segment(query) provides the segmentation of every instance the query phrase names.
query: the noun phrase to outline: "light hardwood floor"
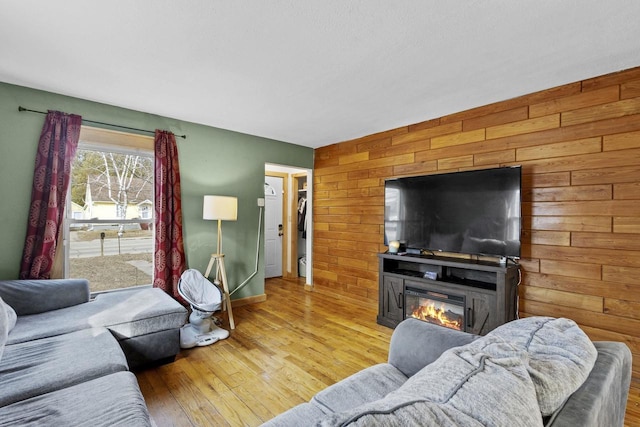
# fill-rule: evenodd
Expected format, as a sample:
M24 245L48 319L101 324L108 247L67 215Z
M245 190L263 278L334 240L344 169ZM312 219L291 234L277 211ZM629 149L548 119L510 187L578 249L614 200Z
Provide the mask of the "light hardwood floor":
M182 351L174 363L138 372L137 378L156 426L256 426L291 407L308 400L318 391L372 364L386 361L391 329L375 324L376 310L372 308L363 308L349 302L335 299L323 294L305 291L299 282L271 278L266 284L267 302L238 307L233 310L236 327L229 338L209 346ZM640 426L640 385L634 384L630 393L625 426Z

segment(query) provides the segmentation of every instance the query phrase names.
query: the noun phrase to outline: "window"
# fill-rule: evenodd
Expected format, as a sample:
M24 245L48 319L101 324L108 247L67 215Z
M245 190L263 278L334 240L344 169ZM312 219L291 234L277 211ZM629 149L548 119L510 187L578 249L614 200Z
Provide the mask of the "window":
M151 219L152 217L152 212L153 212L151 204L149 203L150 204L145 204L141 205L138 207L140 214L140 218L143 219Z
M70 189L65 225L65 277L80 277L89 279L91 293L152 284L154 243L153 224L154 163L152 138L143 136L83 127L76 156L72 165Z

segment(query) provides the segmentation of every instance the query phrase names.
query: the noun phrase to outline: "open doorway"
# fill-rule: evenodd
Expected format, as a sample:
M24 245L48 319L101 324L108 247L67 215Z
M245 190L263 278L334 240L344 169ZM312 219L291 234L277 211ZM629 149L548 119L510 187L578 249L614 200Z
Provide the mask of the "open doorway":
M265 164L265 278L272 277L277 277L278 262L281 267L281 278L304 278L305 286L310 289L312 285L312 222L311 218L312 206L312 170L273 164ZM282 182L282 190L278 187Z
M267 171L265 177L265 209L264 220L265 224L264 231L265 253L265 278L282 277L285 264L283 254L286 248L285 229L286 221L284 200L288 197L285 191L285 186L287 175L271 171Z

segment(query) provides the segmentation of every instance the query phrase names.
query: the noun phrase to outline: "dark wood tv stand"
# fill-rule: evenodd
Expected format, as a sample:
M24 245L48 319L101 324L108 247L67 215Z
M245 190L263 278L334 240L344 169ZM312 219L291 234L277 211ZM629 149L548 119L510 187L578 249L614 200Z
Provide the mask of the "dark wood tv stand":
M405 318L405 295L407 288L463 297L466 316L464 331L483 335L500 325L516 318L517 304L517 287L519 280L519 268L517 264L504 265L500 263L458 258L420 255L402 255L383 253L378 255L379 259L379 310L376 323L393 328Z

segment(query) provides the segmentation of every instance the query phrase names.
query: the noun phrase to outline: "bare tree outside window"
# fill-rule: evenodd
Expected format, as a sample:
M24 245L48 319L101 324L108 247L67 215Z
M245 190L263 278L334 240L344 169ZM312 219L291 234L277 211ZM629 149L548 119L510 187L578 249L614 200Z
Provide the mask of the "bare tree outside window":
M92 292L149 284L152 280L153 234L153 154L96 151L79 148L72 167L71 192L71 211L69 215L69 243L67 247L68 264L67 277L88 277Z

